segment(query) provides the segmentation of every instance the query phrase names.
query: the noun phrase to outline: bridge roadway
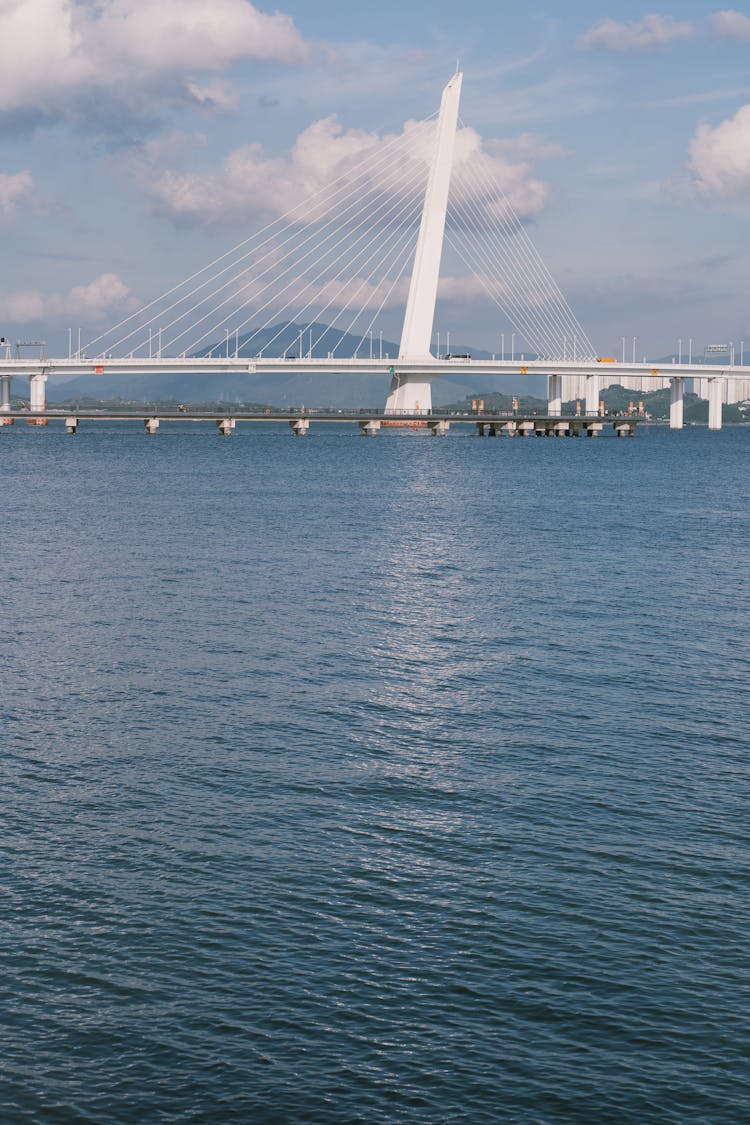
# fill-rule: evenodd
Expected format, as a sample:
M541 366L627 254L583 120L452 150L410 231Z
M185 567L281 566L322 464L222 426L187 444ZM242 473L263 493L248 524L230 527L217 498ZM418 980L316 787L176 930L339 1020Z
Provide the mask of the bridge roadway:
M610 424L618 437L634 436L638 417L620 415L576 416L543 415L515 412L445 412L395 413L368 409L327 411L323 410L204 411L192 409L158 410L113 410L104 408L75 410L46 409L41 411L13 410L0 417L0 429L17 421L43 427L54 421L63 422L68 433L76 433L82 422L102 422L141 421L147 434L157 434L161 422L214 422L220 434L230 435L238 422L259 424L288 423L293 436L305 436L309 431L311 423L350 423L358 426L362 436L374 436L383 428L429 429L434 436L446 436L452 424L474 426L478 436L536 436L576 437L582 434L595 438Z
M456 374L492 375L551 375L582 377L597 375L613 382L620 377L653 379L686 378L750 380L750 365L667 364L611 361L495 359L449 359L399 360L395 358L279 357L242 357L231 354L209 358L183 357L112 357L28 359L0 358L0 376L24 377L58 375L69 377L90 374L104 375L225 374L289 373L297 369L308 374L374 374L434 377Z

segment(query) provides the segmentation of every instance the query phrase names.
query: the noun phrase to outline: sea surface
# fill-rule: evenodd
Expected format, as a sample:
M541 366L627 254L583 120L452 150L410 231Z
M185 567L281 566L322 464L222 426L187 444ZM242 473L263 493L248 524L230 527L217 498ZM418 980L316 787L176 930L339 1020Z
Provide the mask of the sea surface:
M316 425L300 440L282 426L242 427L224 439L210 425L174 424L147 438L138 424L83 424L77 436L18 424L0 433L2 600L0 642L0 1121L3 1125L455 1122L734 1123L750 1121L750 596L750 432L640 429L635 440L480 439L454 428L447 439L398 431L363 440L353 427Z

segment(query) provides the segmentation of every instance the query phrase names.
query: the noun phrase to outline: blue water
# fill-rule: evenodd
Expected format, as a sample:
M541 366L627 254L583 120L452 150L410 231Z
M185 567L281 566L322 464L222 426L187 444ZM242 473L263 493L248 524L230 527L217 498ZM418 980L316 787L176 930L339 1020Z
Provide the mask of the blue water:
M227 440L208 427L174 424L147 438L139 426L88 424L75 436L18 425L0 434L2 477L2 815L0 823L0 1119L3 1123L746 1122L750 1117L748 720L750 436L745 429L640 430L635 440L480 440L456 430L445 440L404 432L363 440L350 428L318 428L296 441L282 428L241 428Z

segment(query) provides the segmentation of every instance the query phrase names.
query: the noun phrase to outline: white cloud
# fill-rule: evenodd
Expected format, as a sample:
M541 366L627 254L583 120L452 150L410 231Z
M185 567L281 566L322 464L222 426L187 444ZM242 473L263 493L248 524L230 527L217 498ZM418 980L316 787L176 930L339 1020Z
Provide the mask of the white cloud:
M697 34L694 25L685 21L679 21L670 16L647 14L642 19L625 23L620 23L612 19L604 19L578 38L577 46L582 49L601 49L625 52L643 50L665 45L676 40L690 38Z
M221 112L232 111L238 108L239 100L237 91L231 84L223 82L205 83L189 82L187 86L187 92L201 108L215 112Z
M7 216L12 212L20 201L31 196L34 190L34 183L32 174L26 170L15 174L0 174L0 213Z
M750 40L750 17L734 10L724 10L714 14L712 18L712 27L717 34L729 38L744 40Z
M139 165L129 156L128 167L137 174L150 194L157 211L181 222L203 224L243 222L258 217L275 219L296 210L297 217L313 220L320 215L315 205L307 203L315 197L324 199L336 182L366 175L356 188L360 193L372 188L397 197L406 181L425 176L433 145L434 123L407 122L400 135L381 136L361 130L344 130L334 116L317 121L303 130L287 155L271 156L257 143L234 149L216 172L187 171L177 166L164 169L159 146L142 146ZM562 150L529 133L513 141L484 141L474 129L462 128L457 133L455 157L455 198L471 198L481 179L489 180L502 189L522 218L537 216L548 199L548 186L531 175L531 159L563 154ZM396 167L403 174L389 186L388 177Z
M97 320L138 309L140 304L126 284L115 274L105 272L87 285L75 286L66 294L44 294L38 290L26 290L13 293L0 292L0 302L7 322L28 323L36 321L66 317L75 318L76 322Z
M489 294L500 296L506 292L505 285L495 277L484 274L457 275L440 276L438 288L438 298L459 305L467 305L474 306L478 302L486 302L490 300Z
M699 125L689 145L688 168L699 191L706 195L714 195L726 198L742 194L750 190L750 104L740 108L734 116L713 127L705 123Z
M547 141L544 137L532 132L526 132L515 138L509 138L492 142L496 151L524 160L558 158L566 156L566 150L559 143Z
M263 13L247 0L161 0L157 3L131 0L0 0L0 18L5 48L0 76L0 113L35 113L51 117L81 114L83 106L102 95L131 108L153 111L154 102L202 98L210 88L197 81L197 76L224 72L239 60L259 60L292 63L305 59L309 49L288 15ZM218 99L214 88L214 109L227 101L226 90Z

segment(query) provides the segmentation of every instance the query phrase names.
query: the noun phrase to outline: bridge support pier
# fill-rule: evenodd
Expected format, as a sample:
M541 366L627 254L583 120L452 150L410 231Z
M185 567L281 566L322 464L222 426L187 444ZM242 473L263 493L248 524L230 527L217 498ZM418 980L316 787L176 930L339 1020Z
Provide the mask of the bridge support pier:
M443 420L430 425L432 436L439 436L443 437L447 436L450 426L450 422Z
M78 418L76 417L70 416L65 418L65 422L66 432L69 434L74 434L77 432L78 422Z
M586 376L586 416L598 416L599 412L600 390L600 378L598 373Z
M11 384L12 376L4 375L0 377L0 413L9 413L11 408Z
M479 421L476 425L477 437L485 437L485 425Z
M603 423L590 423L585 427L588 438L595 438L599 436L603 428Z
M358 422L361 436L366 437L373 437L377 435L381 428L381 421L370 419L370 420Z
M46 398L45 387L47 380L47 374L34 374L29 376L30 394L30 411L35 412L44 411L46 408Z
M528 420L518 424L517 429L518 434L523 437L529 437L534 435L534 423Z
M627 422L613 424L617 438L633 437L635 433L635 424Z
M222 436L230 436L235 429L236 421L235 419L225 418L217 421L217 429Z
M670 429L679 430L683 429L684 419L684 378L677 376L670 378Z
M548 375L548 414L552 417L559 417L562 413L562 386L563 378L559 375Z
M155 417L144 419L144 424L145 430L148 435L155 435L159 428L159 419Z
M391 385L385 408L386 414L394 413L399 414L414 414L429 413L432 408L431 384L426 376L407 377L394 372L391 379Z
M708 429L717 431L722 429L722 408L724 384L723 380L714 378L708 380L708 402L709 406L708 421Z
M290 420L289 424L293 436L304 436L308 434L310 424L308 419L299 419L295 420Z

